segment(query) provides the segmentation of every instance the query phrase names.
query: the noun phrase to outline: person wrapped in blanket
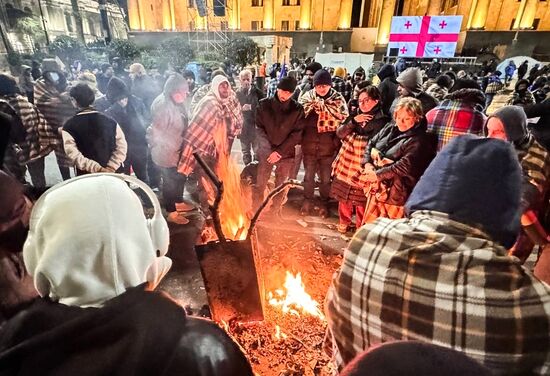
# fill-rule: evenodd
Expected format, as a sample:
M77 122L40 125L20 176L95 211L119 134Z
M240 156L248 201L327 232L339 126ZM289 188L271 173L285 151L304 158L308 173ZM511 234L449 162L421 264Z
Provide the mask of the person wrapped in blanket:
M303 94L299 99L299 103L303 106L305 115L303 138L301 143L305 169L304 184L304 202L301 209L301 215L308 215L311 211L314 198L315 180L315 174L318 173L320 180L320 193L321 203L318 215L324 218L328 216L328 205L331 181L332 164L341 142L336 135L336 131L343 120L348 117L348 109L344 97L331 87L332 83L330 73L322 68L316 72L313 78L314 89Z
M400 100L395 107L393 115L394 120L388 124L370 140L362 162L363 168L363 179L369 184L364 187L367 200L363 223L371 223L379 217L384 217L393 219L402 218L404 213L404 205L417 182L422 174L436 154L436 141L433 135L426 133L426 120L423 114L421 102L415 98L405 97Z
M342 145L332 167L333 180L330 193L331 197L338 201L339 224L337 230L342 233L347 233L352 225L352 217L355 210L355 229L361 226L367 199L362 188L369 183L364 180L365 175L361 173L361 162L366 150L368 141L380 131L388 122L390 118L384 114L380 91L376 86L370 85L359 91L358 107L353 110L347 120L337 129L336 134L342 141Z

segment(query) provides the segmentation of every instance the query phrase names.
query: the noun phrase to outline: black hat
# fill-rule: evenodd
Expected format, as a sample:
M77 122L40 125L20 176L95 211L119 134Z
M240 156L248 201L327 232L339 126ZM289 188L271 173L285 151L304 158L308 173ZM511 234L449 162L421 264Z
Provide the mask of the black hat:
M130 93L128 88L124 81L116 77L112 77L108 83L107 87L106 94L108 100L113 103L121 99L130 97Z
M321 64L317 62L313 62L306 66L306 71L308 70L315 74L318 70L322 69L322 65Z
M286 76L281 79L280 80L277 86L277 88L288 92L294 92L296 87L297 83L296 79L290 76Z
M332 83L331 76L329 72L323 69L321 69L316 72L313 78L313 82L314 86L321 85L332 85Z

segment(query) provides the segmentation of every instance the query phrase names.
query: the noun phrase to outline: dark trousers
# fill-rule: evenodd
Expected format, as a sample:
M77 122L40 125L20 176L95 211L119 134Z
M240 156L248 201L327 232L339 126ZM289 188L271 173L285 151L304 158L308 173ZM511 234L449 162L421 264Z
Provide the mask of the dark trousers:
M303 155L301 147L301 145L296 145L295 150L295 156L293 166L290 174L290 178L296 180L302 163Z
M320 180L319 192L320 191L321 200L326 202L329 200L329 196L331 181L332 163L334 159L333 157L320 157L308 155L304 155L303 159L305 172L304 181L304 196L306 200L313 200L314 196L315 182L315 178L316 172L319 176Z
M486 100L485 101L485 111L487 111L487 110L491 104L495 95L496 94L487 94L486 92L485 96Z
M265 189L274 167L275 167L275 185L276 187L282 184L288 179L295 160L291 158L282 159L275 164L271 164L264 158L261 159L258 165L256 184L254 188L254 205L257 207L263 202ZM274 196L272 202L272 210L280 210L286 199L286 192L284 191Z
M246 134L248 135L242 135L240 139L241 147L243 162L245 166L252 162L253 158L253 145L254 137L250 135ZM254 158L255 160L255 156L254 154Z
M135 174L137 178L148 184L149 184L147 169L147 149L140 149L134 150L128 152L127 158L124 164L122 168L121 166L121 171L129 175L132 169Z
M43 157L28 163L27 166L31 179L32 185L36 188L45 188L46 184L45 175L45 157Z
M161 173L161 172L160 168L153 162L150 151L147 154L147 173L149 181L149 185L153 188L157 188L160 187Z
M177 172L177 167L171 168L162 168L161 170L162 182L163 180L162 188L163 200L165 208L168 212L172 212L176 210L175 204L183 202L183 193L185 185L186 180L186 176L181 174Z

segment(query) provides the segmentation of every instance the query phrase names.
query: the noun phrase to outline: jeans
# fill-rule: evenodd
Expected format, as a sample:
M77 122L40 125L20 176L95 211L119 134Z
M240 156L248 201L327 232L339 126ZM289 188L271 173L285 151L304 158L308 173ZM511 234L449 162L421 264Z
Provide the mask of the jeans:
M27 166L31 179L32 185L36 188L45 188L46 184L45 173L45 156L28 163Z
M330 190L333 157L319 157L308 155L304 155L304 166L305 170L304 183L304 196L306 200L313 200L314 196L315 182L315 176L317 172L321 180L319 188L321 200L328 203Z
M168 212L172 212L176 210L175 204L183 202L183 193L187 177L177 172L176 166L171 168L161 168L161 174L163 182L162 187L163 200L165 208Z
M486 97L485 104L485 110L486 112L492 102L495 95L496 94L487 94L486 92L485 97Z
M247 135L246 137L241 136L240 140L243 162L245 166L252 162L253 158L253 153L252 155L253 147L253 141L254 141L253 137L251 137ZM254 158L255 160L255 156L254 154Z
M287 180L294 163L294 159L290 158L282 159L275 164L271 164L262 157L258 165L256 184L254 188L254 195L253 199L255 207L260 206L264 199L264 194L267 184L272 172L274 166L275 168L275 187L279 186ZM274 196L272 200L272 210L279 211L286 201L286 192L284 191Z

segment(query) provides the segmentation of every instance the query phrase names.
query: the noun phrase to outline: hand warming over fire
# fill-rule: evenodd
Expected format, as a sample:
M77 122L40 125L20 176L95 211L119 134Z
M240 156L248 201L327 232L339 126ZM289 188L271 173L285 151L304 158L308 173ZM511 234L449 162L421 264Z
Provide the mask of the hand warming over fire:
M274 164L278 162L282 157L278 152L274 151L269 155L269 156L267 159L268 162L272 164Z

